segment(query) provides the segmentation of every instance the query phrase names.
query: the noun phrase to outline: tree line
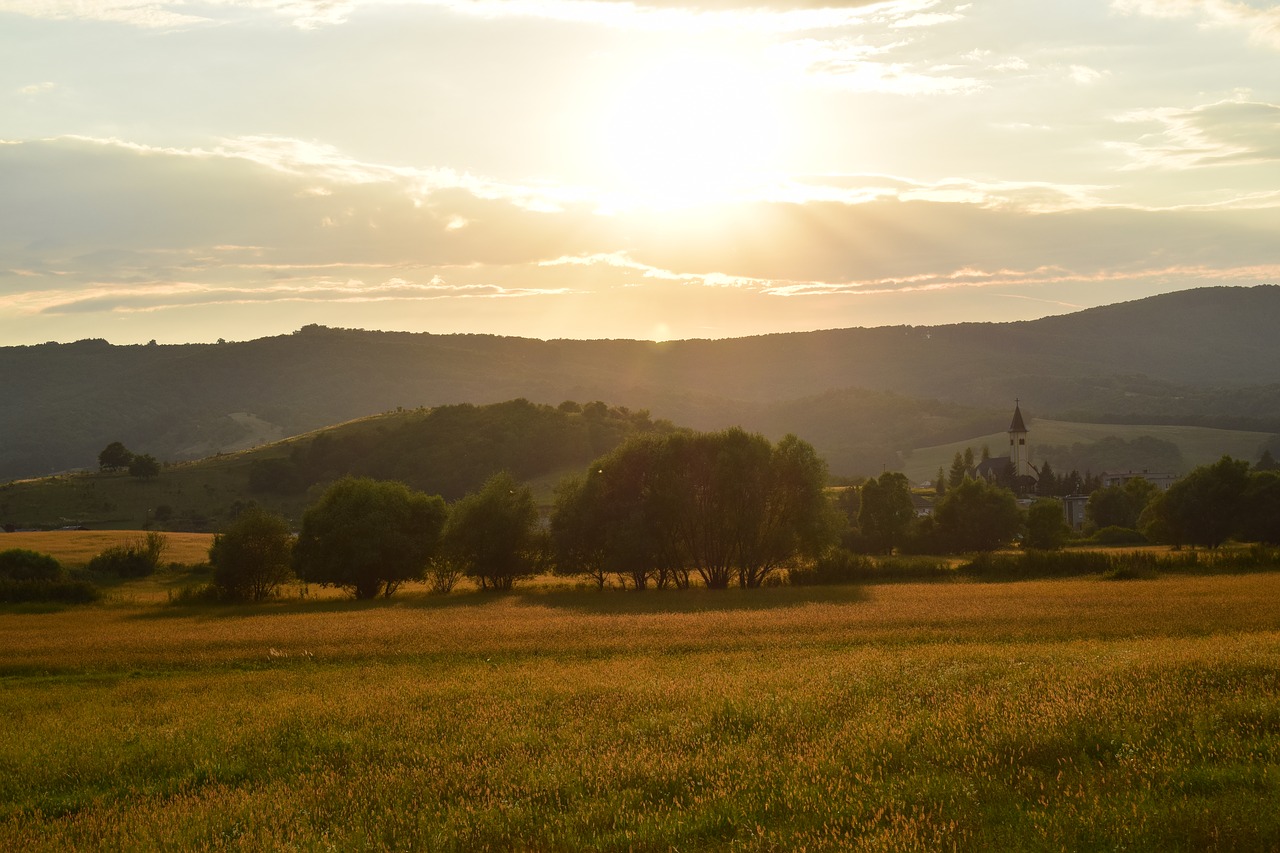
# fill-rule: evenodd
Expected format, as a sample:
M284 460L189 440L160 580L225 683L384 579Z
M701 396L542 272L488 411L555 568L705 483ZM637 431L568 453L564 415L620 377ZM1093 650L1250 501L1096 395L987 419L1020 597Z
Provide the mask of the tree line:
M790 435L776 444L737 428L718 433L638 434L559 486L548 523L543 526L531 489L506 472L492 476L481 489L449 505L439 495L428 495L398 482L349 477L336 481L305 513L296 539L283 518L253 504L215 537L210 553L216 587L229 598L262 599L290 578L343 588L359 598L391 595L406 580L427 580L434 592L448 592L461 577L471 577L482 589L507 590L518 580L548 570L589 577L602 587L610 575L635 588L689 587L695 577L709 588L758 587L794 560L817 555L838 536L838 519L825 495L826 466L809 444Z
M826 466L809 444L791 435L776 443L737 428L713 433L639 434L592 462L584 472L561 481L545 524L530 488L506 472L492 476L482 488L450 504L398 482L349 477L336 481L305 513L296 538L283 518L252 504L215 538L210 553L216 586L229 598L262 599L291 578L345 589L359 599L391 595L405 582L427 580L433 592L447 593L465 576L483 589L508 590L519 580L547 571L586 578L602 589L611 578L632 589L689 587L696 581L711 589L762 587L791 569L842 558L838 554L950 554L991 552L1020 539L1024 550L1058 550L1070 535L1059 501L1043 497L1023 511L1010 490L980 479L965 479L936 500L930 514L918 514L906 476L890 471L851 488L826 490ZM1280 544L1280 471L1250 471L1248 463L1225 459L1197 469L1161 494L1143 480L1096 491L1090 507L1098 522L1114 510L1143 525L1154 541L1215 547L1231 537Z

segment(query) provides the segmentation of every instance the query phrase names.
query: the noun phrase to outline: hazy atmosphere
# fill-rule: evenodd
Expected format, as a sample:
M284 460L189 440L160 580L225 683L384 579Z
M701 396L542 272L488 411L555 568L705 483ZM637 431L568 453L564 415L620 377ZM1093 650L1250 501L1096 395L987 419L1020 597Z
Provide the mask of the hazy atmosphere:
M1255 284L1280 279L1280 7L1227 0L1091 0L1075 3L921 0L823 6L806 0L623 3L555 0L385 2L0 0L0 338L10 344L103 337L115 342L236 340L290 331L308 323L431 332L475 331L538 337L718 337L845 326L1022 319L1208 284Z

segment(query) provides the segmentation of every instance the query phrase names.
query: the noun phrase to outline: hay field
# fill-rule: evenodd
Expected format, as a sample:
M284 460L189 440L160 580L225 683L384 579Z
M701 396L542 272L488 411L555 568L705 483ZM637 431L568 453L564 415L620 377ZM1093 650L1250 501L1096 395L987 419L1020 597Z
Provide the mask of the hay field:
M96 530L90 531L56 530L52 531L26 531L0 534L0 550L19 548L32 550L51 555L67 566L82 567L91 559L110 547L122 545L145 534L141 531L123 530ZM167 533L162 533L168 545L162 558L164 562L177 562L187 566L206 562L213 535L198 533Z
M0 745L0 849L849 850L1001 849L1264 850L1280 844L1280 573L1113 582L1097 580L646 593L541 590L511 595L408 596L370 603L292 600L260 607L183 608L150 603L0 614L0 717L9 722Z

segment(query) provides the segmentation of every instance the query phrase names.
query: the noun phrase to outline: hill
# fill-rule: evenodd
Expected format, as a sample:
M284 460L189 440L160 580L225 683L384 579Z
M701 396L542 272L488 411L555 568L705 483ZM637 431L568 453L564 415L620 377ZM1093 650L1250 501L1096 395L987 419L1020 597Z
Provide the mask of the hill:
M486 406L462 405L398 412L369 417L254 449L166 467L157 478L142 481L123 473L83 472L0 485L0 526L80 526L129 529L152 525L165 529L192 531L216 530L251 499L297 522L324 485L346 474L401 480L418 489L453 500L479 488L490 475L504 469L535 486L542 500L550 500L552 486L567 472L578 471L634 433L671 431L670 423L652 421L648 414L594 403L581 406L568 402L556 408L517 400Z
M1075 470L1099 474L1106 470L1146 469L1163 473L1183 474L1200 465L1210 464L1224 455L1256 461L1262 448L1272 437L1270 433L1229 430L1190 426L1089 424L1030 418L1027 423L1031 456L1037 465L1047 458L1059 473ZM902 457L899 468L913 483L933 480L938 469L948 470L956 453L971 447L977 454L985 444L994 455L1003 455L1007 447L1007 422L1001 430L935 446L917 448ZM1108 442L1127 445L1121 454L1109 456L1104 452ZM1144 440L1154 445L1155 453L1141 453Z
M997 429L1015 395L1040 416L1072 421L1155 422L1280 432L1280 389L1273 365L1280 363L1280 286L1204 288L1027 322L848 329L736 339L665 342L536 340L478 335L429 335L306 327L291 335L235 343L118 347L101 340L0 349L0 480L93 466L98 452L111 440L174 462L234 450L378 412L465 402L483 404L522 397L537 402L604 399L696 428L742 425L776 438L789 431L813 441L839 474L878 469L888 454Z

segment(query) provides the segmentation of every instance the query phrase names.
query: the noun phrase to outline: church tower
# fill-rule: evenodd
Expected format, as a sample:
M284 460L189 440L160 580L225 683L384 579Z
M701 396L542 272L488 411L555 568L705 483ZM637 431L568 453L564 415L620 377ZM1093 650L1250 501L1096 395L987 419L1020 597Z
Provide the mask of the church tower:
M1027 443L1027 436L1028 432L1020 408L1020 400L1016 400L1014 413L1008 432L1010 442L1009 453L1010 465L1014 479L1028 476L1035 478L1035 473L1032 468L1030 458L1030 453Z

